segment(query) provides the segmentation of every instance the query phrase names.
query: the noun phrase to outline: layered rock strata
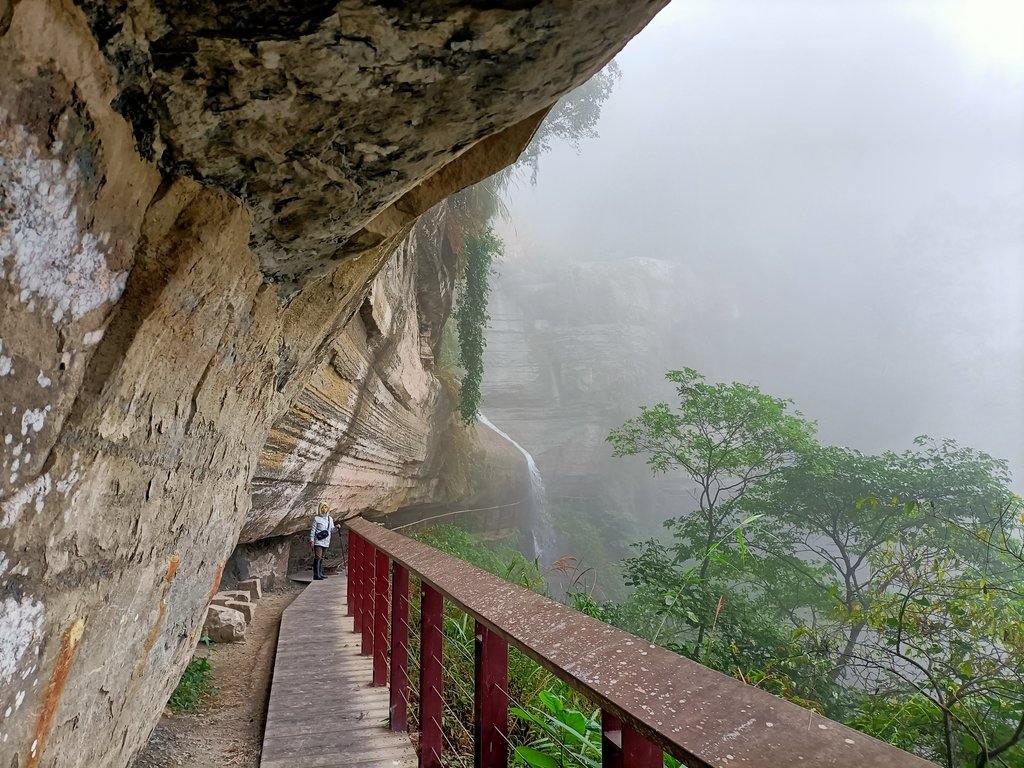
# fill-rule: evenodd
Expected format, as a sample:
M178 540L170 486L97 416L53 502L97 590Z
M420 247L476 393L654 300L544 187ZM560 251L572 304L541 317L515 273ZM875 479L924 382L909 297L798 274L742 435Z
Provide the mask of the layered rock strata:
M248 539L289 528L281 515L259 504L249 523L253 478L261 467L260 496L299 510L308 493L282 471L291 438L354 421L307 405L361 399L360 437L301 481L340 485L336 500L382 507L432 492L426 471L437 387L412 371L416 357L398 341L394 354L358 348L369 328L413 330L385 288L369 294L380 271L399 284L410 272L404 239L413 220L434 202L514 160L552 100L593 72L654 13L659 3L587 2L364 4L188 4L167 0L0 0L0 499L0 766L124 766L141 746L191 655L228 556L246 525ZM343 378L367 390L345 393ZM373 466L375 451L393 456Z
M259 457L252 483L252 506L240 536L243 543L307 529L318 501L328 502L336 519L363 513L380 514L437 497L441 491L435 440L450 425L453 402L432 371L432 352L440 338L420 328L418 297L429 294L435 301L450 303L455 267L450 262L425 276L417 270L424 253L434 253L424 241L426 235L419 229L402 241L372 283L364 301L340 333L330 340L324 363L317 368L285 413L275 422Z

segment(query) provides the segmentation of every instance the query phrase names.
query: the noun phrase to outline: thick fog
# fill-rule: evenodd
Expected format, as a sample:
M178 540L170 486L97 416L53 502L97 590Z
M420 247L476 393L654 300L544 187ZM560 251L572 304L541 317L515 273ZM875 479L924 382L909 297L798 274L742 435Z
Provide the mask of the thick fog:
M536 187L523 180L510 190L509 257L606 261L641 256L684 263L695 274L691 289L725 308L715 321L692 319L716 352L704 371L716 379L754 382L773 394L792 398L806 415L818 421L822 439L867 450L904 449L917 434L949 437L1011 461L1018 490L1024 477L1024 3L767 2L681 3L677 0L618 56L622 77L603 110L598 139L583 141L579 155L564 144L543 157ZM683 343L675 367L694 365Z

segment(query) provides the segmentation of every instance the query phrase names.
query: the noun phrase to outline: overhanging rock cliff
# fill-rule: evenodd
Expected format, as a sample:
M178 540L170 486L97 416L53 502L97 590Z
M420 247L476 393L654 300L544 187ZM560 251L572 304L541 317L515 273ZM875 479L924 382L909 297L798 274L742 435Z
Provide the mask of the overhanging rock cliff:
M230 3L127 0L0 0L0 493L0 766L123 766L144 741L190 654L226 559L244 527L252 539L287 525L278 507L301 506L307 485L365 472L351 505L397 505L431 492L423 442L432 439L431 412L441 395L408 346L374 348L373 327L396 338L419 334L401 297L411 286L409 226L430 204L514 160L550 102L594 72L652 16L661 2L356 3ZM406 445L367 469L376 442L403 430ZM346 414L319 407L348 398L363 403ZM329 443L339 431L354 436L351 446Z

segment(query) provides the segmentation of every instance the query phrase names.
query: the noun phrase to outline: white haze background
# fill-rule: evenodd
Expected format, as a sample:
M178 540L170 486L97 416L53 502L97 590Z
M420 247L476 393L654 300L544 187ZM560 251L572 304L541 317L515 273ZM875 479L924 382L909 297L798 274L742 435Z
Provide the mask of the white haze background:
M1018 489L1024 477L1024 2L682 2L676 0L618 56L623 76L604 108L597 139L585 141L579 155L563 144L543 158L537 186L522 182L511 191L507 258L604 260L640 256L684 262L697 276L692 289L724 301L739 333L723 337L710 378L754 382L770 393L793 398L805 415L818 420L822 439L867 450L904 449L917 434L946 437L1010 460ZM679 348L677 367L689 365L686 348ZM700 328L715 343L717 328Z

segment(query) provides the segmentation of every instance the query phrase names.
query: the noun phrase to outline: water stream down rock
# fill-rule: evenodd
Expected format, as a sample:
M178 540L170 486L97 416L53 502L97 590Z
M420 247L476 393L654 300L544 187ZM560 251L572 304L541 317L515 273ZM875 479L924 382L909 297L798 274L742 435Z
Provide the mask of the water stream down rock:
M542 476L531 454L521 445L489 420L484 414L480 413L478 417L479 423L491 430L509 443L523 456L529 479L528 511L526 518L529 522L529 531L531 536L532 550L531 557L539 562L542 570L549 567L554 556L555 533L547 506L547 498Z

